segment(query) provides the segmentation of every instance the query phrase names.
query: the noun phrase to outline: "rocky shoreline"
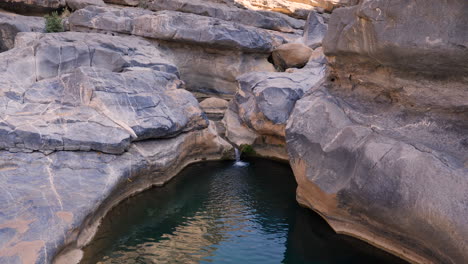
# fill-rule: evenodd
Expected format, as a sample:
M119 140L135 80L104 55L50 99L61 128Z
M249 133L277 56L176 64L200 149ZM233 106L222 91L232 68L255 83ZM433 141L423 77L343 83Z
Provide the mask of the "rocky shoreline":
M390 6L378 1L335 1L241 0L177 1L89 0L0 0L0 32L0 152L0 263L77 263L82 255L81 249L90 242L101 220L109 210L125 198L153 186L162 186L190 163L234 158L234 146L251 155L289 162L298 181L297 199L300 204L319 213L337 232L359 238L413 263L463 263L468 257L468 197L468 86L466 62L468 58L468 4L463 0L411 4L401 0ZM66 7L73 12L63 20L67 32L45 33L45 19L33 16ZM425 26L431 20L441 22Z

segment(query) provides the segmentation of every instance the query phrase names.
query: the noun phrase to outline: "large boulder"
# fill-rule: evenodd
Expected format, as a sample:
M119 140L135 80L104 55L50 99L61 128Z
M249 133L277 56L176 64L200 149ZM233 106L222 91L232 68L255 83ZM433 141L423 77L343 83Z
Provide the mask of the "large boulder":
M276 48L272 53L272 58L275 65L278 69L283 70L290 68L302 68L308 63L309 59L312 54L313 50L303 44L299 43L287 43L289 44L284 44Z
M0 128L0 149L19 151L94 150L109 153L121 153L128 149L131 141L175 136L181 133L206 127L207 121L196 100L190 93L181 88L182 83L177 76L177 68L162 57L159 51L144 41L135 39L70 32L71 33L51 34L23 33L18 40L18 47L0 54L0 60L5 62L4 67L0 68L1 96L0 104L2 108Z
M328 26L325 22L324 18L319 14L317 12L311 11L308 16L307 21L304 28L303 39L304 44L313 49L317 48L317 47L321 46L323 39L324 38L328 28Z
M104 6L106 5L103 0L66 0L66 3L68 7L72 10L78 10L90 5L100 6Z
M27 16L18 15L12 13L0 12L0 52L8 50L14 47L16 35L20 32L45 32L45 22L44 18Z

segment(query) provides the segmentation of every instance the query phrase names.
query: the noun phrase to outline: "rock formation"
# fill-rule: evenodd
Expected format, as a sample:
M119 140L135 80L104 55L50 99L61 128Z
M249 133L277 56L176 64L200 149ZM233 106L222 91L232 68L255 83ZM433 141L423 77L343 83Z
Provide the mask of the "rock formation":
M329 30L323 44L330 66L328 81L298 101L287 125L286 136L290 161L298 181L298 199L300 203L317 211L339 232L359 237L415 263L464 263L468 258L468 209L466 191L468 187L468 146L467 142L468 122L468 87L466 58L468 60L468 3L464 1L429 1L421 2L393 1L391 6L381 1L363 1L357 6L335 10L330 19ZM429 21L441 21L436 25L429 25Z
M360 238L414 263L464 263L468 257L468 207L467 203L468 149L468 4L465 0L393 1L317 0L152 0L0 0L0 7L26 16L0 12L0 208L0 263L76 263L81 257L81 248L90 242L103 216L122 199L152 186L161 186L191 162L232 158L234 146L255 155L290 162L298 183L297 198L299 203L316 211L338 232ZM63 22L69 32L46 33L42 15L65 7L73 11Z

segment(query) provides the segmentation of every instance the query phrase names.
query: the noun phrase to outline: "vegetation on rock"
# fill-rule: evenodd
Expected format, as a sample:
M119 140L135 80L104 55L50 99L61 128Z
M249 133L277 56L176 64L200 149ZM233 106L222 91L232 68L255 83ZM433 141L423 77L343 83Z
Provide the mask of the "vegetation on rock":
M46 32L48 33L59 32L63 32L64 30L61 17L59 16L58 12L54 11L49 15L44 16L44 17L46 21Z

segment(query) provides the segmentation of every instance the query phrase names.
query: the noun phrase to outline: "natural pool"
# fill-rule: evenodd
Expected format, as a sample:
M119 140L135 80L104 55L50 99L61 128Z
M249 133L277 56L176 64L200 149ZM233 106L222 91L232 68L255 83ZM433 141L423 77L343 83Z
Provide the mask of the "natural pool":
M249 165L244 167L235 167L232 162L208 162L191 165L172 181L163 187L148 190L123 202L106 216L93 242L86 248L82 263L184 263L237 263L241 264L286 263L292 264L309 263L406 263L401 260L367 244L349 237L335 234L327 224L315 213L298 205L295 199L296 184L290 166L266 160L249 160Z

